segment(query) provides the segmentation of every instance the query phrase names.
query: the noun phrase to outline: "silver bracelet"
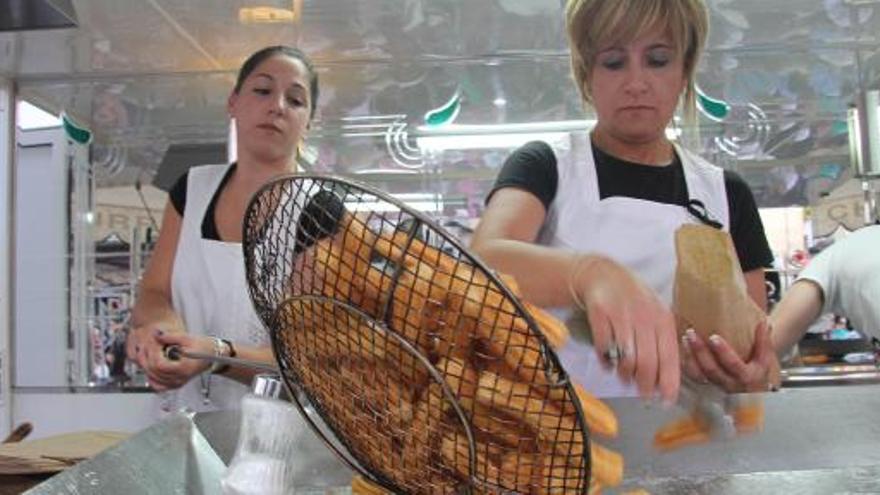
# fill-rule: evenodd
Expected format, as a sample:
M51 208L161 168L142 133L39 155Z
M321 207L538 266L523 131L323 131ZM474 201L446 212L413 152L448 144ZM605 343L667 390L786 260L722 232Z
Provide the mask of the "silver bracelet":
M224 340L216 336L212 336L214 352L214 356L219 357L230 357L231 351L230 345ZM228 364L215 361L211 363L209 370L210 374L216 374L225 372L229 368Z

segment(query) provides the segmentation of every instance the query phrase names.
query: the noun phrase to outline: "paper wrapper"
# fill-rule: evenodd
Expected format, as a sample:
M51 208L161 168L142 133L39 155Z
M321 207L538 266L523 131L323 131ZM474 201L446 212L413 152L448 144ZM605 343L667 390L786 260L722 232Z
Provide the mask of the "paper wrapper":
M748 295L744 277L730 237L728 233L708 226L688 224L679 228L675 235L677 266L674 290L673 310L676 315L678 331L681 336L688 328L693 328L701 338L707 339L713 334L717 334L726 340L743 359L748 359L753 347L755 328L766 316Z
M83 460L88 459L129 437L129 433L105 431L87 431L60 435L36 440L5 444L0 447L0 475L51 473L59 472Z

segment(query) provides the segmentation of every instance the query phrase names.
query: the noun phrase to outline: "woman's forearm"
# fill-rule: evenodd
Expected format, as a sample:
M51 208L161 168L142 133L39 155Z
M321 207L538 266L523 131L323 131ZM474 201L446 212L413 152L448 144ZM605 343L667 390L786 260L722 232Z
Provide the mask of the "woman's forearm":
M496 272L514 276L524 299L534 304L546 307L570 306L577 303L573 297L572 284L581 285L572 278L585 276L587 269L581 264L595 257L575 253L557 248L548 247L520 241L500 239L495 239L471 246L474 251Z
M235 350L235 358L250 361L258 362L274 366L277 365L272 349L268 346L248 346L233 342L233 346ZM245 384L250 384L255 375L267 372L264 370L260 370L245 366L231 366L223 375L223 376Z
M772 331L771 336L774 348L779 355L784 354L803 337L804 333L820 314L823 304L823 294L821 288L811 280L799 280L785 293L783 298L775 307L770 317Z
M179 315L174 311L172 306L166 295L163 292L152 289L142 289L139 293L134 307L132 311L132 328L137 328L146 324L160 324L165 323L167 327L162 330L173 331L184 328L183 323Z

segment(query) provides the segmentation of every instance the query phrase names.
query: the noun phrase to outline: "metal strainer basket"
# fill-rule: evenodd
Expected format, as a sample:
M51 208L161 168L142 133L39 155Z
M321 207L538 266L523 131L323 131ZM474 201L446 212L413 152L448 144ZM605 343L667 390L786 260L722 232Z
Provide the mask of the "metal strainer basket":
M509 288L496 275L431 220L396 199L374 189L337 178L295 175L280 178L264 186L253 198L246 213L243 239L248 285L255 307L270 334L283 379L311 426L344 461L368 479L396 493L587 493L590 486L590 451L584 413L565 372L532 317ZM313 408L323 425L305 411Z

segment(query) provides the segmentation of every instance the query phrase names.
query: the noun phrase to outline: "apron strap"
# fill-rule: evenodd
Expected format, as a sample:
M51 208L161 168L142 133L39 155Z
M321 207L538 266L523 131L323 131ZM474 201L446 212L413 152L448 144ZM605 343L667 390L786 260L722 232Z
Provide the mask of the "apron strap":
M721 223L712 217L708 210L703 202L697 199L690 199L687 204L686 208L689 214L696 218L705 225L721 230L723 227Z

